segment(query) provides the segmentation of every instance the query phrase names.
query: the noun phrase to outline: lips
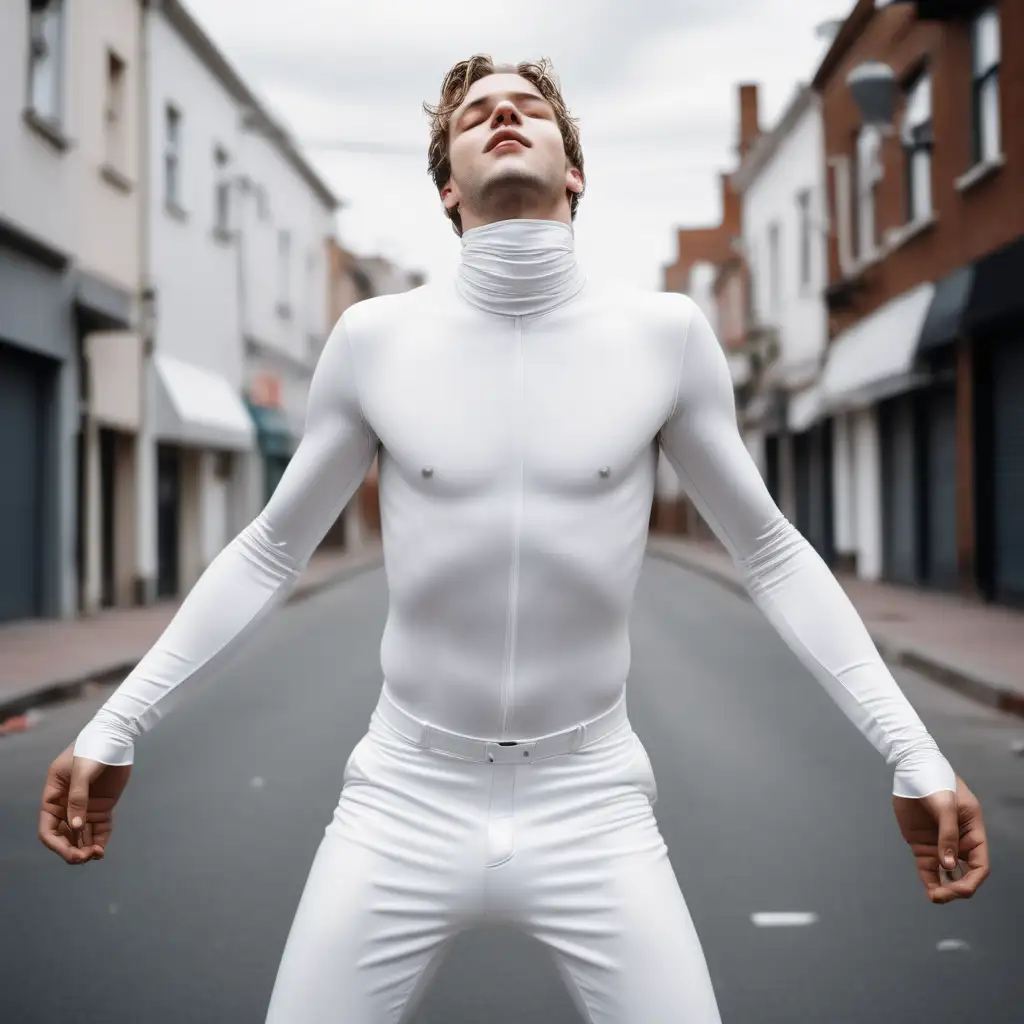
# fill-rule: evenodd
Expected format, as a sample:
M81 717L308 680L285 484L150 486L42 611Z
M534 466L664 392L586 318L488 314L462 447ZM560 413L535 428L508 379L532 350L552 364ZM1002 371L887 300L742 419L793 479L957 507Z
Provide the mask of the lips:
M489 152L502 142L509 141L515 141L526 147L530 146L529 141L519 133L510 129L504 129L495 133L489 140L484 152Z

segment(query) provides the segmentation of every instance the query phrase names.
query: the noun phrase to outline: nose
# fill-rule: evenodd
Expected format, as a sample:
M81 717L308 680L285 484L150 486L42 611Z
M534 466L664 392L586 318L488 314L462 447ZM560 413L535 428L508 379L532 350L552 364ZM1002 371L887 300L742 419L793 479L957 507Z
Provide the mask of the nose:
M499 125L507 127L510 125L522 125L522 118L514 103L508 99L504 99L495 106L492 116L492 127Z

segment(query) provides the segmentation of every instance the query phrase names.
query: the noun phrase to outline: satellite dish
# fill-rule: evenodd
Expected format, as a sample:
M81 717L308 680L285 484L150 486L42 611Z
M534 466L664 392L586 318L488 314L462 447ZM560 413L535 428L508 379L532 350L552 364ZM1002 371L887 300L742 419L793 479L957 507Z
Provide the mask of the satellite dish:
M893 122L896 92L895 76L892 67L882 62L868 61L860 64L851 70L846 79L846 83L860 112L863 123L881 128L891 127Z

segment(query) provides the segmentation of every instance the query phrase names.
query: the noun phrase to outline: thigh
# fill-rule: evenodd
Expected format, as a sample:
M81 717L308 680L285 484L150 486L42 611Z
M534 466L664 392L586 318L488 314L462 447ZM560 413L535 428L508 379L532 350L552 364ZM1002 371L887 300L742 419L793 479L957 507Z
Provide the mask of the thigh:
M340 802L317 850L283 950L265 1024L396 1024L408 1016L442 958L444 950L465 916L465 875L457 855L447 849L439 828L428 838L414 832L414 817L404 805L404 795L414 789L423 800L422 782L398 777L369 738L363 739L346 768Z
M652 809L658 794L650 762L638 737L613 739L586 767L577 786L560 779L558 787L545 787L539 774L533 795L538 804L548 804L543 827L523 839L519 881L527 895L526 929L550 951L585 1020L597 1024L720 1024L720 1015L701 944Z
M452 932L443 913L428 913L410 891L412 879L396 880L378 854L367 847L329 834L318 849L284 947L265 1024L395 1024L421 993ZM407 894L406 898L389 899L388 881L398 881Z
M720 1024L720 1016L703 950L679 884L665 853L653 856L616 855L593 873L593 884L585 886L560 919L551 917L536 935L548 948L586 1020L598 1024Z

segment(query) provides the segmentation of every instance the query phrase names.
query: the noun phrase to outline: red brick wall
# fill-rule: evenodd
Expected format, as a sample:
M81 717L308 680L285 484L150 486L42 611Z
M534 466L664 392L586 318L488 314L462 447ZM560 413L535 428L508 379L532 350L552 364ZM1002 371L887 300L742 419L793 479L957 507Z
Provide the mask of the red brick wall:
M999 4L1002 34L1002 55L1000 73L1002 146L1007 164L992 176L961 193L954 183L971 166L971 55L969 25L965 22L918 22L911 4L892 6L876 11L824 81L815 80L822 93L826 157L843 154L855 161L854 139L861 119L845 81L848 71L864 60L880 60L892 66L898 82L927 60L931 70L934 147L932 154L932 203L936 224L863 271L864 290L856 296L853 308L833 316L833 331L840 330L919 282L936 279L1024 233L1024 129L1018 112L1024 108L1024 2L1005 0ZM897 135L886 139L882 149L885 174L876 191L877 239L882 242L886 230L906 223L905 158ZM832 283L840 279L837 244L834 227L829 248L829 273ZM897 102L897 119L902 115L902 102ZM836 201L830 184L830 206Z

